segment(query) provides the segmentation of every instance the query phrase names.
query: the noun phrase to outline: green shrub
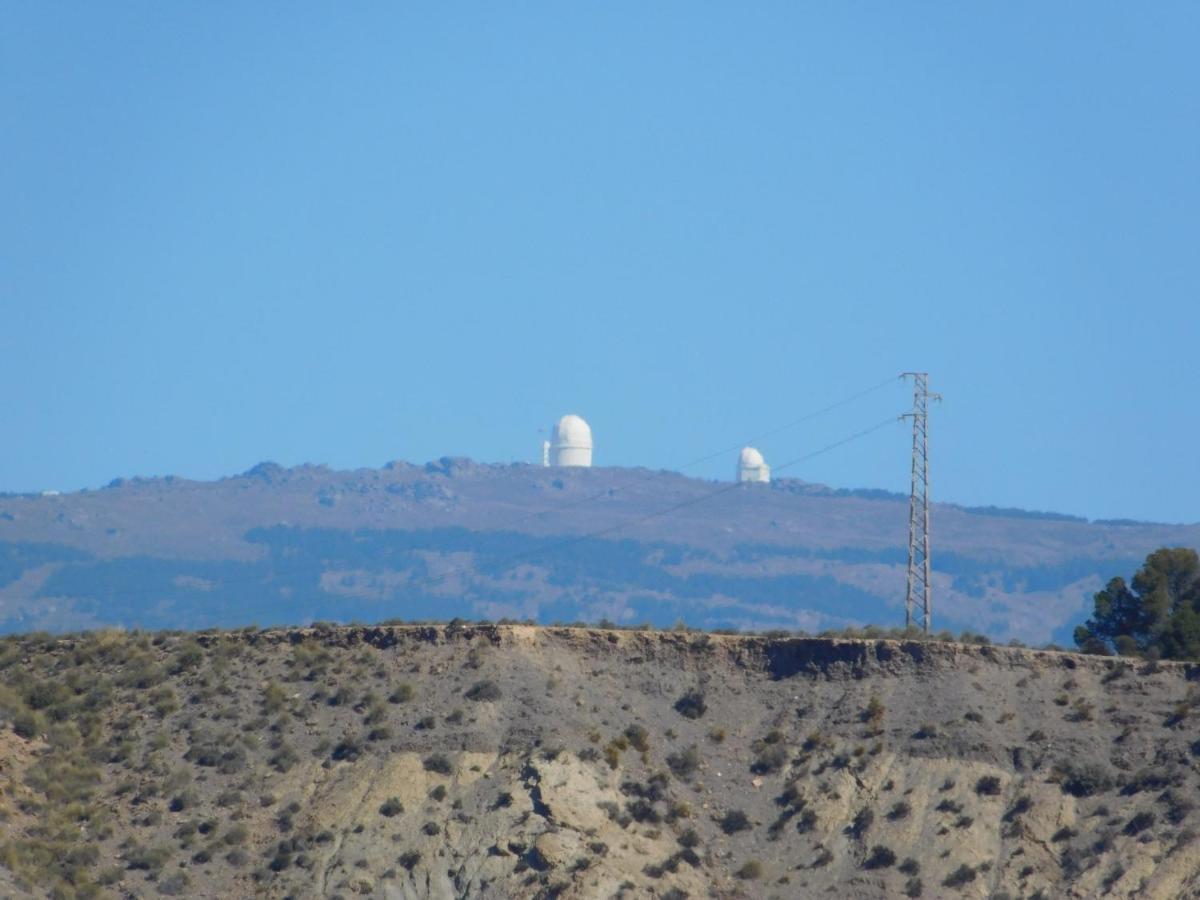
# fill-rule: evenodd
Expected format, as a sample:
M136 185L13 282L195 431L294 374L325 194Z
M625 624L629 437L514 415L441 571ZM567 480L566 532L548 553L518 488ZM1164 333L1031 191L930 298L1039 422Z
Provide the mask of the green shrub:
M752 744L752 749L756 756L751 765L751 771L757 774L767 774L779 771L788 761L789 755L783 734L776 729Z
M404 812L404 807L402 802L396 797L390 797L380 806L379 811L383 816L391 818Z
M964 864L958 867L954 872L950 873L942 883L943 886L955 888L964 886L977 878L977 873L976 869L968 865Z
M1180 771L1172 767L1159 766L1152 768L1141 769L1123 785L1121 792L1124 795L1133 795L1141 792L1181 786L1183 780Z
M806 809L798 816L796 828L797 832L803 834L808 833L815 829L818 822L818 818L816 812L811 809Z
M262 708L267 715L276 715L284 709L288 696L286 690L276 682L271 682L263 689Z
M201 767L213 767L223 774L234 774L243 770L246 765L246 751L232 733L213 734L206 731L193 735L188 751L184 755L184 759Z
M140 690L147 690L160 684L166 677L162 669L156 665L147 657L142 657L134 661L131 661L124 666L116 680L118 685L125 688L134 688Z
M752 826L748 817L742 810L729 810L723 817L717 821L724 834L731 835L744 830L749 830Z
M878 732L881 728L885 712L885 708L883 704L877 696L873 695L870 698L866 707L861 714L861 721L868 724L871 728L872 732Z
M698 768L700 761L700 756L697 748L694 744L680 751L669 754L666 759L667 765L675 776L684 779L689 778Z
M453 767L449 759L444 754L436 753L424 759L423 763L425 770L439 774L448 776L452 773Z
M1094 708L1092 704L1081 698L1076 700L1072 707L1072 711L1066 715L1065 719L1070 722L1076 723L1081 722L1092 721Z
M347 735L339 743L335 745L331 754L332 759L336 761L347 761L351 762L355 761L362 755L363 749L361 741L357 738Z
M693 720L701 718L705 713L707 708L704 693L697 689L689 691L679 698L674 705L675 710L685 717Z
M364 717L363 722L367 725L376 725L384 721L387 715L387 710L385 702L376 694L368 692L360 704L364 711Z
M646 753L649 749L649 735L646 729L640 725L635 724L628 726L623 733L631 745L639 752Z
M403 682L396 686L387 699L391 703L395 704L408 702L414 697L414 690L411 684Z
M1101 680L1106 684L1114 681L1126 675L1131 669L1130 665L1125 661L1121 661L1114 664L1110 664L1108 670Z
M171 856L171 851L164 847L146 847L136 846L125 854L126 868L133 870L141 870L155 873L162 869Z
M742 880L756 880L762 877L763 871L763 865L757 860L749 860L735 872L736 877Z
M160 719L179 709L179 704L174 690L169 686L161 686L150 692L148 699L155 713Z
M869 808L864 807L856 815L851 825L846 831L855 839L861 841L865 835L870 829L874 821L874 812Z
M1001 794L1001 782L998 776L988 776L979 778L975 786L976 793L981 796L995 796Z
M1156 821L1156 815L1151 811L1142 811L1135 814L1126 824L1123 831L1126 835L1135 835L1154 825Z
M486 658L484 647L476 645L469 650L465 664L466 668L475 669L481 668Z
M493 681L488 680L478 682L465 692L465 697L470 700L478 702L493 702L499 700L502 696L502 692L499 686Z
M172 798L169 804L169 810L172 812L182 812L195 806L196 802L195 794L191 791L185 791L178 794Z
M1118 862L1106 874L1101 883L1106 892L1110 890L1123 876L1126 870L1122 864Z
M272 755L268 758L268 764L277 771L281 773L286 773L299 761L299 757L295 750L289 745L282 742Z
M170 675L177 675L198 667L204 660L204 650L196 641L188 641L181 644L173 656L168 670Z
M1196 806L1192 801L1183 797L1175 790L1168 790L1159 796L1159 801L1168 805L1167 820L1173 825L1181 825Z
M1065 793L1079 798L1088 797L1106 791L1112 787L1113 781L1107 770L1096 764L1078 764L1073 761L1064 761L1055 766L1054 775L1058 779L1061 790Z
M353 694L349 688L345 686L340 686L326 701L328 706L341 706L350 704L353 699Z
M787 784L781 794L776 800L777 804L786 808L793 808L798 810L804 806L807 801L803 794L799 788L797 782L793 781Z
M176 872L162 879L158 883L158 892L166 896L179 896L184 895L190 885L190 878L185 872Z
M863 864L863 868L870 869L887 868L893 866L896 861L896 855L891 849L883 845L877 845L873 847L871 852Z
M294 817L302 808L298 801L293 801L277 814L275 821L277 826L281 831L286 832L291 831L294 826Z
M47 727L45 717L39 712L28 710L21 710L13 716L12 723L13 731L19 736L26 739L31 739L44 732Z
M50 710L67 704L72 699L73 693L64 683L47 679L35 681L29 684L25 691L24 703L32 710Z

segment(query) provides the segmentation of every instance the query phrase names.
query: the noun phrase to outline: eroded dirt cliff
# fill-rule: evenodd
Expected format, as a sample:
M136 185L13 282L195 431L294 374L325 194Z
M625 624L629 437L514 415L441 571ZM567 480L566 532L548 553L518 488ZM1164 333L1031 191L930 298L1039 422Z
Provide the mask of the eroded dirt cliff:
M911 641L848 641L507 626L413 626L146 635L104 632L78 638L15 637L0 644L0 773L3 832L0 885L32 895L250 897L808 897L834 892L843 897L1200 897L1199 813L1193 808L1200 771L1200 666L1124 662L1063 653Z

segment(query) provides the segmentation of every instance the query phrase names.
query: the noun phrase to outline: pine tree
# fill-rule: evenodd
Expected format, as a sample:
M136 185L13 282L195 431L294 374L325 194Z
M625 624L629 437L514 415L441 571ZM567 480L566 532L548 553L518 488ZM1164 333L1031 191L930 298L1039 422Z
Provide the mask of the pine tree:
M1200 559L1195 550L1183 548L1162 548L1150 554L1129 585L1120 576L1110 580L1105 588L1094 596L1093 617L1074 631L1075 642L1084 652L1144 656L1153 658L1186 659L1200 658Z

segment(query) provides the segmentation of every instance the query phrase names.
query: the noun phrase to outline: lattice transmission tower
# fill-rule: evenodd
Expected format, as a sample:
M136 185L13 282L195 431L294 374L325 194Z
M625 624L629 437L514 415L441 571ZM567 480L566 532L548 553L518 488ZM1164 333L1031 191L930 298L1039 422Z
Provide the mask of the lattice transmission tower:
M941 396L928 391L928 373L920 372L902 373L902 378L912 378L914 385L913 411L900 417L913 420L912 463L907 581L905 609L906 613L906 629L913 626L914 605L920 605L922 629L928 635L931 629L932 606L931 553L929 491L928 410L930 401L941 401Z

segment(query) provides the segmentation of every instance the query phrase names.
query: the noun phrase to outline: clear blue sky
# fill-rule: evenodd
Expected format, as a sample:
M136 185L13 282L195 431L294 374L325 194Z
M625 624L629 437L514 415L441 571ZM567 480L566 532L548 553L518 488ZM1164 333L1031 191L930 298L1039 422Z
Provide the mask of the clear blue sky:
M936 498L1116 517L1200 521L1200 53L1200 6L1194 3L694 4L342 4L8 3L0 33L0 374L3 384L0 490L76 489L139 473L214 478L268 459L356 467L458 454L490 461L537 460L541 426L572 410L593 422L599 463L672 468L912 368L927 369L946 399L932 424ZM787 473L840 486L907 488L908 435L899 423ZM770 462L800 455L905 408L910 397L900 384L762 443ZM728 479L734 454L690 471Z

